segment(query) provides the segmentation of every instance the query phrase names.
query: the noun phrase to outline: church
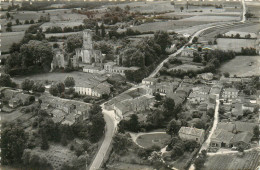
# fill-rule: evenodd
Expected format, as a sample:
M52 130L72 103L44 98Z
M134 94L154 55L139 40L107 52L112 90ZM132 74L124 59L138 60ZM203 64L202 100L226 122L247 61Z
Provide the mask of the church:
M81 48L76 49L75 52L76 53L75 56L73 56L72 62L74 67L78 67L80 63L84 64L101 63L102 63L102 60L103 56L100 50L94 50L93 47L92 34L91 30L87 29L83 31L83 47Z

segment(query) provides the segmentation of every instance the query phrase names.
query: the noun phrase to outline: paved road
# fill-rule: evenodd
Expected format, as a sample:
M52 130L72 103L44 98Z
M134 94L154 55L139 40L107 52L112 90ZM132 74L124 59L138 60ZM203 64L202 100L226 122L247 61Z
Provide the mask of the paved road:
M104 110L104 105L101 105L103 114L104 114L104 118L106 123L106 131L104 139L102 144L96 156L89 169L91 170L95 170L100 168L102 164L104 158L107 152L112 141L113 135L115 134L117 125L118 122L116 117L115 116L114 111L109 111L105 109ZM88 170L88 167L87 168Z

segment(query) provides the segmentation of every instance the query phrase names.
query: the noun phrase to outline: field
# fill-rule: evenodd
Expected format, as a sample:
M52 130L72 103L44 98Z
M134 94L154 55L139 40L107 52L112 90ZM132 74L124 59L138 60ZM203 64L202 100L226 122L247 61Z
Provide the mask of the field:
M9 49L13 43L17 43L22 40L23 36L24 36L24 32L3 32L5 33L1 33L1 50L2 52L6 52L10 50Z
M241 52L241 48L244 47L244 48L246 47L251 48L249 47L254 48L256 48L257 43L255 39L240 39L224 38L218 38L217 41L217 47L218 49L226 51L231 50L237 52Z
M228 62L221 66L220 70L222 73L227 72L229 72L231 76L233 76L235 75L243 77L255 75L260 75L260 56L236 56L234 59ZM250 67L249 64L252 63L252 64Z
M238 28L237 28L229 31L236 31L245 32L249 32L256 33L257 34L260 30L260 24L258 24L260 23L256 24L244 27Z
M135 2L127 3L112 5L107 5L104 7L119 6L120 8L124 8L127 5L129 5L131 9L131 11L139 11L143 13L161 12L170 11L174 10L174 6L169 3L171 2L164 1L166 2L161 1L159 2Z
M146 148L150 147L154 145L160 146L161 148L165 146L165 144L169 139L170 141L170 136L166 134L162 133L159 133L155 134L147 134L139 136L136 141L139 145L144 147Z
M211 169L218 170L255 170L257 167L258 166L260 157L258 152L256 151L252 151L250 152L246 152L244 156L240 158L237 154L220 155L210 156L205 164L205 166L203 169L203 170L207 170Z

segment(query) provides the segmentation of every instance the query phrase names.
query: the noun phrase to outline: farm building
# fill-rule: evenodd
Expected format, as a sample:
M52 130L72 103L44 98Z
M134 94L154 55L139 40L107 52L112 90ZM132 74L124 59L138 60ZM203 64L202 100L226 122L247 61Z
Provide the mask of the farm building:
M181 127L178 133L179 133L180 138L184 140L193 140L201 144L202 144L204 140L205 130L201 129L199 129L192 127Z

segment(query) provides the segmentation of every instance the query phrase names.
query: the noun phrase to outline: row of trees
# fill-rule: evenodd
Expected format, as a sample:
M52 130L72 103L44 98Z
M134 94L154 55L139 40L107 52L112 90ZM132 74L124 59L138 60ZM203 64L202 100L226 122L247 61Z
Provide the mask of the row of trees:
M63 28L58 26L48 27L45 32L46 33L61 33L72 32L76 32L84 30L86 28L82 25L78 25L80 26L69 27L65 27Z

